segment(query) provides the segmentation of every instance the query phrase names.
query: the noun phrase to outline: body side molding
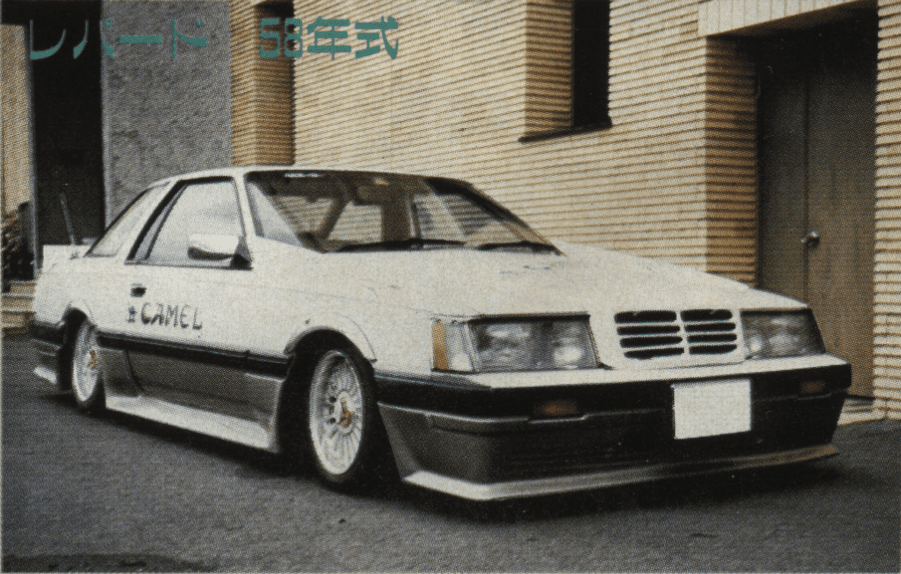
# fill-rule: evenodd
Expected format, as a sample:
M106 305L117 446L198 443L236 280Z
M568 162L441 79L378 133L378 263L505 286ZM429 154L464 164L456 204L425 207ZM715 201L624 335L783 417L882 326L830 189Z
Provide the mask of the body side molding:
M120 350L131 351L182 359L199 363L205 363L245 370L249 372L282 377L287 375L290 358L259 355L244 352L197 345L187 345L105 332L101 332L98 337L99 344L103 347Z

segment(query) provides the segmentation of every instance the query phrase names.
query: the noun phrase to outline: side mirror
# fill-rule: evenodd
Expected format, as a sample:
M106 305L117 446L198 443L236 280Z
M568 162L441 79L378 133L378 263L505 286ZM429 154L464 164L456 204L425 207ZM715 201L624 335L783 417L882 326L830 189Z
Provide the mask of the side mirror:
M230 260L235 268L249 268L251 260L249 250L243 237L228 235L202 234L191 234L189 239L188 257L192 259L204 261L221 261Z

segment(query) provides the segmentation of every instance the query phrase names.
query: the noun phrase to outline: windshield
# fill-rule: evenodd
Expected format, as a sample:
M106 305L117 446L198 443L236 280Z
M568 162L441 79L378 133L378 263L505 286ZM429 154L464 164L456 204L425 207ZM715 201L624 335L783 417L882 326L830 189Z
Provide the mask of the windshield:
M302 171L254 171L246 176L246 186L251 204L257 235L270 239L323 252L431 249L505 249L534 252L556 252L555 248L508 211L477 192L466 183L450 179L391 174L358 172Z

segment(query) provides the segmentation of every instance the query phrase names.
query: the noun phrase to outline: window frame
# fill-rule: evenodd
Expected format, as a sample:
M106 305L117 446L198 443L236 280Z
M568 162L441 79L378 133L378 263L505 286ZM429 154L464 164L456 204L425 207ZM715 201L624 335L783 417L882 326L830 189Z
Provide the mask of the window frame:
M85 253L83 257L108 258L113 258L119 255L128 242L129 237L135 230L141 226L141 219L138 219L135 223L126 233L118 247L114 253L108 255L95 253L94 250L107 236L111 231L126 215L130 210L144 198L150 195L155 191L159 192L161 196L157 201L161 201L163 195L162 191L168 186L168 182L164 182L158 184L149 186L136 195L120 212L104 230ZM149 213L153 213L154 209L149 209Z
M523 144L538 141L606 130L613 126L609 113L611 43L610 42L610 0L569 0L570 7L569 16L569 69L570 73L568 85L564 86L562 80L559 85L559 92L555 97L568 98L569 108L569 119L568 126L559 121L559 127L528 133L518 138L518 142ZM580 109L584 109L585 96L575 90L585 87L585 81L576 79L578 71L583 74L586 67L590 69L597 59L577 57L576 50L581 48L582 52L594 46L584 40L602 36L606 55L606 62L603 68L604 100L603 109L594 113L590 121L585 121L576 117L577 99ZM602 33L595 33L597 28L583 29L584 33L577 40L576 17L579 6L584 7L590 4L599 4L603 1L606 5L606 21L597 24ZM540 46L527 46L527 51L538 50ZM565 36L561 31L557 39L563 40ZM548 65L552 62L544 61L541 65ZM529 17L534 19L539 18L537 14ZM582 64L577 71L577 63ZM558 65L563 62L553 62Z
M186 189L191 185L208 183L229 182L233 188L239 213L239 221L241 230L240 241L246 241L247 231L244 219L245 215L241 200L241 195L236 178L231 176L211 176L193 179L183 179L176 182L165 199L161 201L149 218L133 244L126 260L126 264L162 267L229 270L246 270L250 267L228 265L230 266L216 267L200 263L192 264L179 264L149 261L148 257L154 246L161 230L165 224L172 210Z

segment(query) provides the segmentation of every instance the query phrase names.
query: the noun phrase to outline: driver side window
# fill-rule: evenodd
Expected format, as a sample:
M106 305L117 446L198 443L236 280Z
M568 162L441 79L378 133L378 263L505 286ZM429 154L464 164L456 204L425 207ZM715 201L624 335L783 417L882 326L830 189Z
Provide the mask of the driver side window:
M204 261L190 258L188 254L190 236L196 234L244 236L243 226L236 188L233 181L229 180L206 181L187 184L178 195L173 206L163 215L164 219L149 248L145 261L154 264L180 266L228 267L231 261Z

